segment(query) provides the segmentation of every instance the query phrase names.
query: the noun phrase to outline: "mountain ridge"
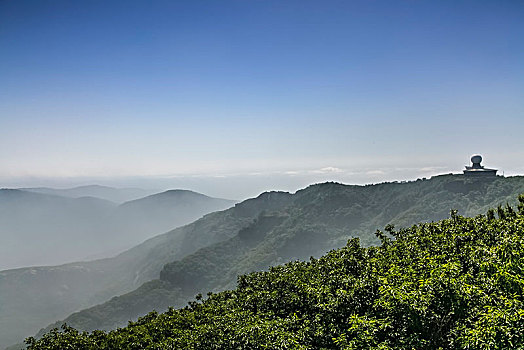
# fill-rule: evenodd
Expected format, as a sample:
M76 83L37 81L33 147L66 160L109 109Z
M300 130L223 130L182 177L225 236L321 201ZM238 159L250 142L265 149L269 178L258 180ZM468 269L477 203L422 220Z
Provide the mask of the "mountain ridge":
M143 348L154 349L172 348L239 349L252 348L299 349L499 349L522 348L524 344L523 326L524 300L524 282L521 277L524 248L524 194L520 194L516 209L509 205L491 209L470 219L459 215L452 209L447 219L396 229L390 225L374 234L381 244L363 248L358 238L350 239L343 247L332 250L317 259L312 257L307 261L295 261L239 276L233 289L216 293L198 294L182 309L169 308L164 314L153 311L124 327L108 332L81 333L67 325L44 334L40 340L33 338L27 340L28 350L49 350L80 346L89 349ZM162 281L148 283L155 284L161 289Z
M407 226L414 220L418 222L437 220L448 216L450 208L455 208L465 215L473 216L483 211L486 206L504 204L509 201L514 202L517 195L524 191L524 177L498 178L487 181L472 181L459 175L446 175L408 183L388 183L361 186L327 183L312 185L293 194L268 193L236 205L237 214L244 213L248 219L231 237L198 250L185 257L166 264L161 270L160 279L153 280L144 291L151 292L150 287L156 284L155 294L161 296L157 301L160 311L168 306L181 306L195 294L226 289L234 285L237 275L259 270L294 259L306 259L312 256L319 256L329 250L343 245L348 239L359 237L364 246L369 246L380 242L373 232L391 223L400 226ZM140 301L148 297L138 289L107 302L74 314L65 319L66 323L80 329L86 329L84 325L95 317L100 321L95 328L110 329L127 324L130 313L126 313L124 318L120 318L117 311L124 305L136 305L140 309ZM263 203L273 196L279 197L280 208L276 210L269 205L256 211L250 211L255 203ZM268 217L274 222L270 230L258 230L257 225L263 224ZM38 335L64 322L60 321L42 330ZM250 238L249 230L259 233Z
M158 192L158 190L151 190L136 188L117 188L108 186L98 185L86 185L69 188L60 189L45 187L19 188L22 190L37 193L59 195L59 196L76 198L84 196L91 196L111 201L118 204L135 199L141 198Z

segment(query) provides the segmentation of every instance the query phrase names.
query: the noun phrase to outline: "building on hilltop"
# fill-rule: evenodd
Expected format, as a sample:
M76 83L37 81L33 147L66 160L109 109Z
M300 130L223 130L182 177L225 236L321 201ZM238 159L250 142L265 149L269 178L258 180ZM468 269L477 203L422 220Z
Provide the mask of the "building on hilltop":
M479 155L473 155L471 158L472 166L465 166L466 170L463 171L465 176L468 177L495 177L497 172L497 169L491 169L485 168L480 164L482 161L482 157Z

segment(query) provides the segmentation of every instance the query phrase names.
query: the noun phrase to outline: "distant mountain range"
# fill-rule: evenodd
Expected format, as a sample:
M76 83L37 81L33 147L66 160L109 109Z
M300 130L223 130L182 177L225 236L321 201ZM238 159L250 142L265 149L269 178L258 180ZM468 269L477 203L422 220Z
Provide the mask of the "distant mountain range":
M112 256L141 242L155 235L189 223L210 212L227 208L233 205L235 201L213 198L195 192L184 190L171 190L120 204L93 196L100 195L123 198L144 191L126 189L122 190L98 186L88 186L67 190L38 189L41 193L32 190L0 189L0 236L2 240L0 247L0 270L22 266L49 265L91 258Z
M87 185L65 189L58 189L45 187L33 188L20 188L20 190L44 194L48 194L66 197L76 198L85 197L94 197L107 200L118 204L147 196L153 194L157 193L160 191L135 188L116 188L98 185Z
M466 179L461 175L445 175L426 180L403 183L387 183L364 186L351 186L334 183L313 185L294 194L279 192L269 192L238 204L227 210L210 214L190 224L151 239L116 257L92 262L50 267L4 271L0 273L0 298L7 301L11 312L0 317L1 344L9 344L5 329L25 326L35 328L38 321L64 318L51 315L49 310L63 314L106 300L106 302L73 314L63 320L73 327L86 330L115 328L153 309L161 311L170 306L182 306L196 294L222 290L234 286L237 275L262 269L291 260L320 256L330 249L343 246L349 238L360 237L362 244L369 246L379 242L374 232L388 224L407 227L414 223L438 220L447 217L451 209L457 209L461 215L472 216L485 212L488 208L515 202L518 194L524 192L524 177L496 178L489 180ZM41 283L45 278L55 281L44 288ZM32 334L19 331L17 339ZM44 290L48 292L37 294L29 291ZM62 320L46 328L61 325ZM26 307L28 300L33 300L33 305ZM87 281L94 287L86 287Z
M99 252L110 252L123 246L128 247L153 236L196 220L206 214L232 206L235 201L209 197L195 192L184 190L170 190L118 205L103 199L88 197L73 198L14 189L1 189L0 194L0 267L11 264L31 266L47 260L70 261ZM174 251L179 246L176 239L172 242L174 249L160 243L155 250L148 250L151 244L147 242L113 258L48 267L32 267L0 271L0 347L18 340L26 334L28 329L35 331L40 328L42 322L47 323L52 314L54 319L64 317L72 311L98 303L135 288L142 283L157 277L159 269L167 262L171 261ZM87 194L74 188L70 193ZM98 185L82 189L99 189ZM162 241L162 236L158 236L154 242ZM170 256L162 259L162 254Z

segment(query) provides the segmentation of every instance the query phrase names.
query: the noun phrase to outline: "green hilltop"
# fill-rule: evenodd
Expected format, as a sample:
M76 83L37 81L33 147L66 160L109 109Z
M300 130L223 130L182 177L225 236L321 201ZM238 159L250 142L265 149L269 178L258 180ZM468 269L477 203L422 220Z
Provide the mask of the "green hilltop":
M524 257L524 196L520 195L517 210L508 205L471 218L460 216L452 209L450 218L430 223L424 223L397 230L391 225L375 234L381 245L363 247L358 238L350 239L345 247L333 250L318 259L312 257L308 262L296 261L238 277L236 289L208 294L207 298L199 295L184 308L178 309L171 308L163 314L152 312L123 328L111 331L80 332L68 326L48 332L39 340L27 339L28 349L238 349L516 349L524 348L524 280L522 276Z
M91 331L97 329L109 330L124 326L132 320L154 309L162 311L170 307L182 307L198 293L217 292L235 287L238 275L259 271L293 260L308 260L311 256L319 257L332 249L341 247L350 239L358 237L362 246L366 247L381 244L374 231L391 223L398 227L406 227L418 222L429 222L443 219L449 216L449 210L455 208L462 216L473 216L486 212L489 208L508 203L515 205L518 194L524 192L524 177L498 178L487 180L472 180L460 175L442 175L431 179L402 183L387 183L364 186L353 186L331 183L313 185L294 194L279 192L269 192L238 204L234 207L225 211L211 214L186 227L164 235L152 251L164 251L175 247L170 241L170 237L178 237L176 246L196 244L200 245L193 253L167 261L163 253L164 266L155 264L159 278L147 282L134 291L114 298L104 303L76 313L43 329L38 336L65 322L69 325L81 330ZM205 246L204 239L214 236L214 243ZM148 257L154 262L154 252Z

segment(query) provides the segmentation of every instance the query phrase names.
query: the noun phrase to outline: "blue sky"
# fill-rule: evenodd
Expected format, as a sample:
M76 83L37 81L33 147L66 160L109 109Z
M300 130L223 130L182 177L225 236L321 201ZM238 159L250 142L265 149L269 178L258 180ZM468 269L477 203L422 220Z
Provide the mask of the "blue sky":
M524 174L524 16L524 3L520 1L174 1L49 1L5 0L0 2L0 187L53 185L64 186L93 182L116 185L183 187L238 199L272 189L293 190L313 182L329 180L360 183L410 179L461 170L473 153L483 153L486 166L498 167L507 174Z

